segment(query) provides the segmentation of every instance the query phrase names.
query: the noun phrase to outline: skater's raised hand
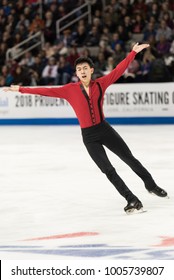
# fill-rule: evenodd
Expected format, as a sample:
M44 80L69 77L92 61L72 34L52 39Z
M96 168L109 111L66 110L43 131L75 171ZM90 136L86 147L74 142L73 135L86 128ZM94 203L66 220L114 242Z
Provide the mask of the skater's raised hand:
M144 49L149 47L151 45L147 44L140 44L139 46L139 43L137 43L133 46L132 50L136 52L137 53L138 53Z
M19 90L19 85L12 85L9 87L5 87L4 86L3 91L7 91L5 92L10 91L18 92Z

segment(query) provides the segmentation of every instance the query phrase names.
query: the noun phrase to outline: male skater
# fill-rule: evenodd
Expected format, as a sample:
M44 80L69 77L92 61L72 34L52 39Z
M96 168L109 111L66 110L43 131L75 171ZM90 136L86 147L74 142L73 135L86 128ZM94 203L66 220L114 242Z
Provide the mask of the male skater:
M18 91L22 93L40 95L66 99L74 109L80 124L83 141L92 159L115 187L120 194L126 199L127 203L126 207L124 209L126 213L143 210L143 206L140 200L133 194L120 177L110 162L103 146L105 146L123 160L144 182L146 190L160 197L167 197L167 192L166 191L157 186L151 175L133 155L124 141L120 136L105 120L103 112L103 103L105 90L122 75L130 63L130 62L134 60L136 54L149 46L149 44L140 44L136 43L126 58L117 65L115 69L108 74L95 80L91 78L94 71L94 65L91 59L87 57L79 57L75 62L75 66L76 74L79 79L79 81L75 83L70 83L60 87L54 87L50 88L46 87L36 87L36 88L13 85L10 87L4 88L5 91Z

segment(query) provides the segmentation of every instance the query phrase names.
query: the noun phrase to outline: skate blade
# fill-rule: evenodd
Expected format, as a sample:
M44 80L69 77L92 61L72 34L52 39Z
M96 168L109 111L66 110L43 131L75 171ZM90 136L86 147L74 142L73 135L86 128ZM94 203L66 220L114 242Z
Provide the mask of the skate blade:
M145 210L142 208L138 210L134 208L127 210L126 213L128 215L140 214L145 213L148 211L146 210Z

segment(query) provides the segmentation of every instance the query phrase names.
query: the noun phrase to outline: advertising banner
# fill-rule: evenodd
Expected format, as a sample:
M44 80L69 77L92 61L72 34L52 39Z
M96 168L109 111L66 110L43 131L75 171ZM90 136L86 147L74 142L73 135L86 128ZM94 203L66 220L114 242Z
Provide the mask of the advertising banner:
M146 83L144 84L139 83L135 84L112 84L106 91L104 102L104 111L105 115L111 122L116 124L123 123L127 124L132 123L174 123L174 83ZM5 92L0 89L0 124L78 124L78 121L73 110L66 100L41 96L37 95L22 94L15 92Z

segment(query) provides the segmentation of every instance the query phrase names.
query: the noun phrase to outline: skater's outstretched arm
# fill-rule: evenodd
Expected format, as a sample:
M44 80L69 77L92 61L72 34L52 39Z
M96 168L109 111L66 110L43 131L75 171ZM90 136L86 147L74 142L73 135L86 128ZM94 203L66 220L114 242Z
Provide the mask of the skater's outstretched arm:
M61 98L68 100L69 100L69 93L71 90L70 82L69 84L59 87L60 86L50 87L25 87L17 85L12 85L9 87L4 87L2 90L6 92L10 91L11 92L19 92L23 94L30 94L46 96L52 97Z
M142 44L136 43L133 47L131 52L127 55L125 59L124 59L108 74L102 77L98 78L99 83L103 84L102 85L103 90L105 93L105 91L110 85L114 83L122 76L129 65L134 59L137 53L141 52L144 48L145 49L149 47L149 44Z

